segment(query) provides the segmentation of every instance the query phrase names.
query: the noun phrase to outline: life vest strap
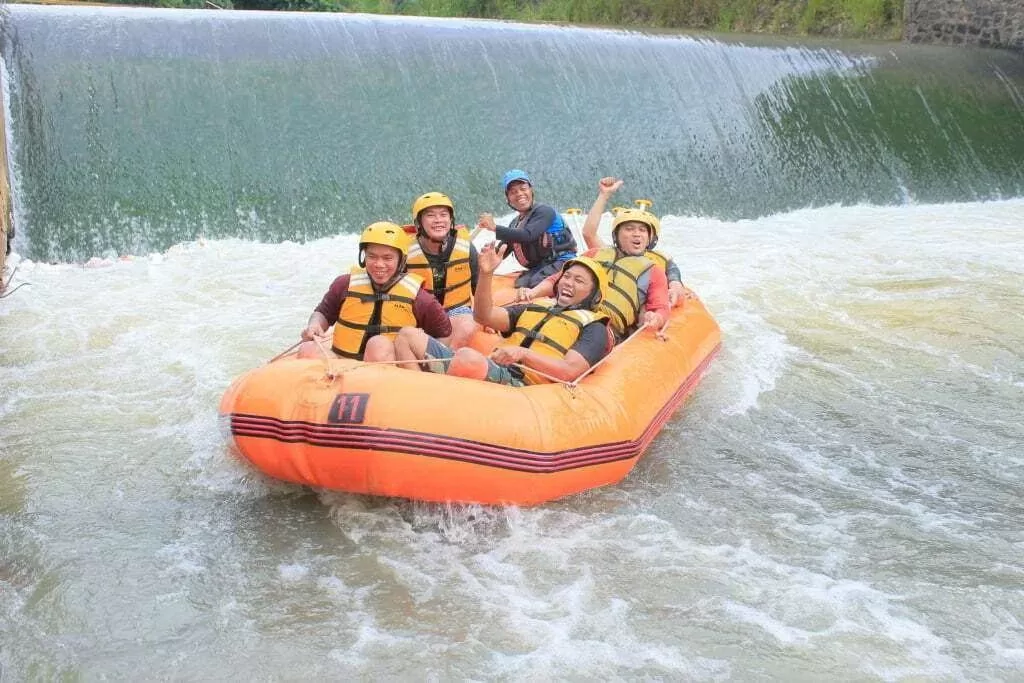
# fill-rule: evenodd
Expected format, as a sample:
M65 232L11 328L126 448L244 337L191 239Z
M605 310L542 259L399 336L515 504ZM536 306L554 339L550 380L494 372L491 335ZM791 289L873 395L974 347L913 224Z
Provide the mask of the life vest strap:
M520 333L531 343L535 341L545 344L555 349L564 354L568 352L568 349L550 339L547 335L541 334L532 329L522 328L516 328L515 331ZM524 344L525 349L529 347L529 344Z

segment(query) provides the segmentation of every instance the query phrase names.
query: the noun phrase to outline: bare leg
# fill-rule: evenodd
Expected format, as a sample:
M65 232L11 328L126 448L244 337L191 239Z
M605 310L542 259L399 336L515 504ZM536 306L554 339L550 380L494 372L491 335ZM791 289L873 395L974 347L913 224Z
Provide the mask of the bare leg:
M454 357L449 366L447 374L463 377L482 380L486 378L488 369L487 358L479 352L469 347L464 347L456 350Z
M430 338L423 330L413 327L405 327L400 330L395 340L396 360L405 361L424 360L427 356L426 349ZM425 371L430 371L426 364L403 363L403 367L410 369L419 369Z
M429 340L427 335L423 330L413 327L405 327L400 330L395 340L396 356L398 360L423 360L426 356L426 348Z
M392 340L382 335L378 335L373 337L368 341L364 350L363 359L366 362L371 362L392 361L396 360L396 355L395 346Z
M477 325L473 319L472 315L458 315L451 318L452 328L452 334L447 345L453 349L458 349L468 344L470 339L477 329Z

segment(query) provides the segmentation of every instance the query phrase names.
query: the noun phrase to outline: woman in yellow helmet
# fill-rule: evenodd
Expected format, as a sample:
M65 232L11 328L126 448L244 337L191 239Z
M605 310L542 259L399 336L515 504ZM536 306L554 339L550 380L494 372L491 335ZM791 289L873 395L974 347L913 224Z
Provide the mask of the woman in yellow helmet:
M423 287L421 277L404 272L409 238L400 226L386 221L370 224L363 232L359 244L359 263L349 274L340 275L335 279L310 317L300 336L305 342L299 347L299 357L320 357L322 352L315 341L325 336L328 328L335 325L330 349L338 356L369 361L394 360L394 346L392 340L401 328L408 326L421 327L433 336L449 337L452 330L449 318L435 297Z
M452 336L445 342L454 349L464 346L476 330L471 308L472 296L475 291L478 278L477 251L465 226L455 224L453 201L441 192L429 192L418 197L412 204L413 224L405 229L416 236L408 251L407 272L423 277L425 289L430 290L444 308L452 322Z
M500 332L509 342L499 346L487 358L471 347L452 350L418 329L408 328L401 330L395 342L396 357L400 360L440 359L451 363L429 363L427 370L445 372L443 365L448 365L447 373L512 386L520 386L549 382L553 378L571 382L605 356L611 346L606 316L595 311L607 291L607 279L603 268L591 259L581 257L565 261L553 299L543 299L527 304L499 307L493 305L491 276L505 255L505 246L496 249L493 242L482 249L479 260L481 275L473 310L476 322Z

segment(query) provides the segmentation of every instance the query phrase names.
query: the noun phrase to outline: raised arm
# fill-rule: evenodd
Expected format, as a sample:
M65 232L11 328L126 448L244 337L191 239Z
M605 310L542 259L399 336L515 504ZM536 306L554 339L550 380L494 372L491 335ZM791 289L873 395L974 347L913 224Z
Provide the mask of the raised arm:
M587 215L582 232L588 249L599 248L606 246L599 236L598 231L601 217L604 212L608 199L623 185L624 181L613 177L604 177L599 182L599 192Z
M489 327L500 332L507 332L510 324L508 313L504 308L493 305L492 277L495 270L504 258L507 248L504 244L497 250L493 241L482 248L478 255L478 264L480 276L474 298L473 311L474 320L485 327Z

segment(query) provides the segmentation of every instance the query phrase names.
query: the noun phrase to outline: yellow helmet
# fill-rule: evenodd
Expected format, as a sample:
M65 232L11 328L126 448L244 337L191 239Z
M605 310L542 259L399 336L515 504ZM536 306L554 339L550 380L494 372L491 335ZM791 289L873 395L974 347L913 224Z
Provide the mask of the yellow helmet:
M562 268L563 273L573 265L581 265L588 269L593 275L597 286L595 292L596 296L593 300L592 305L596 307L605 297L607 292L609 280L605 268L597 260L585 256L581 256L566 260Z
M650 230L650 242L647 249L653 249L657 243L660 233L660 222L658 218L649 212L642 209L620 208L616 207L612 227L613 240L616 240L617 230L620 225L627 222L638 222L647 225Z
M401 227L394 223L383 221L370 224L364 229L359 242L359 261L361 267L365 267L364 249L367 245L372 244L387 246L399 250L403 264L408 252L409 242L409 237Z
M455 210L453 202L447 195L439 192L428 192L415 199L412 205L412 216L414 223L418 224L419 214L425 209L436 206L440 206L448 208L451 213L453 221Z

